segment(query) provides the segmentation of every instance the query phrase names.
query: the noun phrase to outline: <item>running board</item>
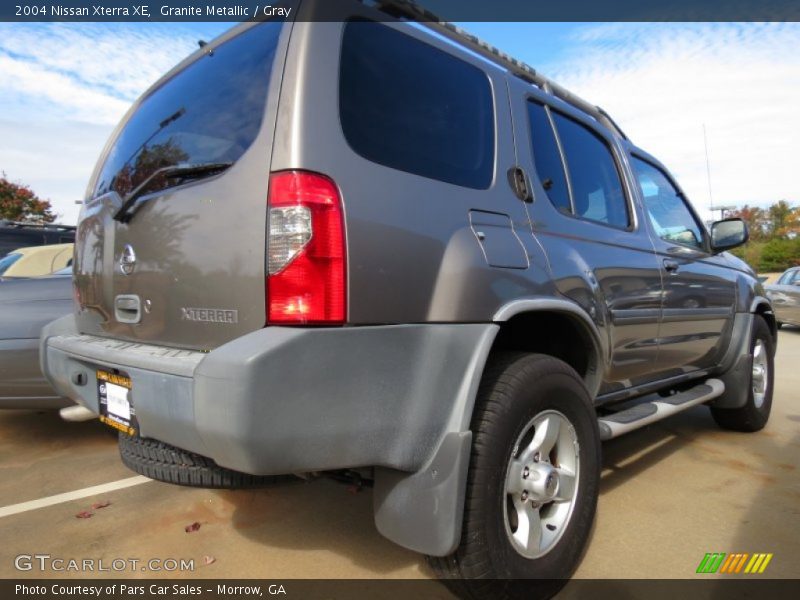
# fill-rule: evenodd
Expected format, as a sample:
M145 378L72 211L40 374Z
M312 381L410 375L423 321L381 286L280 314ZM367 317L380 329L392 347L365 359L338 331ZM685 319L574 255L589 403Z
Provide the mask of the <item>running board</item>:
M717 379L708 379L703 383L687 390L665 398L636 405L631 408L606 416L598 418L600 437L603 441L611 439L678 413L696 405L704 403L721 395L726 390L723 382Z

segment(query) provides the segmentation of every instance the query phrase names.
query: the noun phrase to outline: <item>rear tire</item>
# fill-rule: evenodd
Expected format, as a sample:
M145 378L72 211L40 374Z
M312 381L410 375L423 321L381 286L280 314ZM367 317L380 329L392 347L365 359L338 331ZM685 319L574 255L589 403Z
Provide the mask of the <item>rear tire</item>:
M212 459L148 438L119 433L118 442L122 463L135 472L155 480L190 487L218 489L229 489L262 487L289 478L284 476L255 476L220 467Z
M487 369L480 387L471 427L474 437L466 495L461 543L455 553L444 558L430 557L429 562L439 577L449 579L448 586L463 598L548 598L558 592L577 567L589 538L596 509L600 474L600 445L596 415L590 396L579 375L564 362L546 355L510 353L497 356ZM539 579L535 582L519 581L526 579Z
M760 431L766 424L770 416L774 383L774 357L775 345L769 326L761 316L755 316L751 335L750 352L753 359L747 402L740 408L724 408L710 407L712 417L721 428L735 431L748 432Z

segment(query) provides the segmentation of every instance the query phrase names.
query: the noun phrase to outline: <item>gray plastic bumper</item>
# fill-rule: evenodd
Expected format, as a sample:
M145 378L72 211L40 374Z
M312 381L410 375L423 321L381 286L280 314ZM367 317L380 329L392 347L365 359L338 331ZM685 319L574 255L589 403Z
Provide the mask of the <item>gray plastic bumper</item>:
M71 316L54 322L42 330L41 368L58 392L97 413L96 369L120 369L132 379L132 398L141 434L212 458L220 465L243 472L262 475L376 466L376 522L381 533L402 545L437 556L450 553L459 540L470 445L469 423L480 377L498 326L493 324L442 324L300 329L272 327L256 331L207 353L106 339L77 333Z
M309 329L269 327L247 335L207 353L111 340L70 332L61 319L43 330L42 368L58 392L97 412L95 369L112 367L129 373L133 383L132 400L143 437L150 437L211 457L222 466L254 474L271 474L365 466L378 466L416 472L432 457L445 433L467 431L477 381L497 326L492 324L442 325L413 325Z

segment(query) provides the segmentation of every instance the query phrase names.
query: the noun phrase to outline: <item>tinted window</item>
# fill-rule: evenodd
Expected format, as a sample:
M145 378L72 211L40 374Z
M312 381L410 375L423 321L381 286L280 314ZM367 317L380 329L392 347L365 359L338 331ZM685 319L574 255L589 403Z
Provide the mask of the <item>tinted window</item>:
M553 118L560 138L568 169L572 191L575 215L621 228L628 227L630 223L627 206L618 171L610 150L603 140L586 127L560 114L553 112Z
M563 212L571 212L568 187L563 165L554 133L544 106L537 103L529 102L528 107L532 146L536 170L540 180L550 200L554 206Z
M490 185L493 173L494 146L493 104L488 77L479 69L427 44L379 23L354 21L347 24L344 33L340 72L340 116L344 134L351 147L364 158L392 168L462 186L484 189Z
M255 139L261 123L272 64L281 24L276 22L268 22L248 30L196 61L165 83L144 100L116 139L98 178L95 196L113 190L124 196L160 168L177 164L223 163L237 160ZM153 191L176 181L162 178L147 189Z
M788 285L792 284L796 281L800 280L800 271L786 271L780 278L777 282L778 285Z
M700 227L676 189L662 171L654 166L640 159L634 157L632 163L643 197L645 208L656 235L665 240L702 249L704 237Z

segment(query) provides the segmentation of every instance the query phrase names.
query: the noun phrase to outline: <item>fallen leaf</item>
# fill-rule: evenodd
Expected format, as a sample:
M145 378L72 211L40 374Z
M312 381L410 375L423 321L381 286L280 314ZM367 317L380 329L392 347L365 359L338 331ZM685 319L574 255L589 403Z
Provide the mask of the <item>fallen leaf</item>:
M111 502L107 500L102 501L94 503L91 508L94 510L101 509L107 507L111 504Z
M83 519L91 518L94 514L93 512L87 511L83 510L85 511L81 511L75 515L76 518Z
M185 532L188 533L194 532L199 530L201 526L200 522L195 522L185 527Z
M209 565L215 562L216 562L216 558L212 556L207 555L203 557L203 564L205 565Z

